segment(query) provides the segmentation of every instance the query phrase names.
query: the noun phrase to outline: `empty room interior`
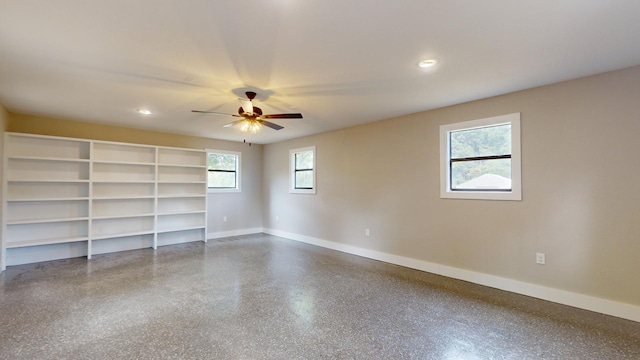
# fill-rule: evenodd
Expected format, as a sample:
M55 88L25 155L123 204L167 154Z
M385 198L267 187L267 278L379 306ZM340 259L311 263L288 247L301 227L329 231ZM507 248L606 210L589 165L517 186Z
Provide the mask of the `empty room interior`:
M266 1L23 1L0 2L0 120L3 182L0 293L0 359L206 359L640 359L640 190L633 187L640 176L640 1L405 1L368 3L352 0L336 2Z

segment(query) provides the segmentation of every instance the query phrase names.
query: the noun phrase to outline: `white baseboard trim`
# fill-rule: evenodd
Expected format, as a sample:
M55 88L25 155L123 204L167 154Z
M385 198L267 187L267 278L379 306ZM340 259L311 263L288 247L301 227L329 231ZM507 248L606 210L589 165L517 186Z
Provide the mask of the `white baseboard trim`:
M207 234L207 239L216 239L234 236L248 235L252 234L261 233L263 232L263 228L256 228L240 229L227 231L215 232L211 232Z
M640 322L640 306L633 305L547 287L487 274L390 254L312 237L266 228L260 231L272 235L368 258L423 271L470 282L557 303L613 316L634 321Z

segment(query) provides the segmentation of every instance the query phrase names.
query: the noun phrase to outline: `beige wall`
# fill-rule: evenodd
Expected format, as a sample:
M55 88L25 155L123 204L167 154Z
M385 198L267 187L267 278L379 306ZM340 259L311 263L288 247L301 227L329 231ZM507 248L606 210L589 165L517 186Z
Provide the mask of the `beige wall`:
M520 281L640 306L640 288L637 284L637 275L640 271L640 190L634 185L640 177L640 67L623 70L365 125L264 146L263 212L265 228L326 240ZM522 120L522 174L523 202L439 199L439 125L505 114L520 112ZM317 145L317 195L288 194L288 149ZM535 264L535 252L546 252L547 264L543 266ZM364 228L371 228L371 237L364 237Z
M261 205L262 193L262 145L254 145L250 146L242 143L157 132L113 126L67 120L46 118L16 114L10 114L8 124L7 131L26 133L81 138L154 145L201 149L216 149L237 151L242 153L242 193L208 194L208 230L210 234L215 233L253 229L262 227ZM227 217L227 222L222 221L223 216Z

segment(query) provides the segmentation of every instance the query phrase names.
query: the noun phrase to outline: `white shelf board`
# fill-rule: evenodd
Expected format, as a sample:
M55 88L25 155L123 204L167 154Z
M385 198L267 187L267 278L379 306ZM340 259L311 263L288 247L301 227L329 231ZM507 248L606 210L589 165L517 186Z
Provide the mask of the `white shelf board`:
M204 213L207 211L205 210L192 210L191 211L187 211L167 212L159 212L158 215L159 216L175 215L192 214Z
M79 138L67 137L47 135L34 134L17 132L6 132L5 134L10 137L39 138L37 139L52 140L58 140L71 142L82 143L89 143L93 141L99 141L97 140L92 140Z
M153 213L141 213L139 214L128 214L116 215L98 216L94 216L93 215L92 220L103 220L116 219L129 218L148 217L152 217L156 215Z
M168 194L164 195L158 195L157 197L160 199L167 199L186 198L206 198L206 194Z
M36 224L45 223L67 222L84 221L88 221L90 217L77 217L73 218L63 218L41 219L33 219L15 220L7 221L7 226L16 225Z
M154 196L145 195L143 196L122 196L102 197L98 197L94 196L93 199L94 201L109 200L121 200L142 199L153 199L156 197Z
M154 184L157 182L154 180L123 180L125 181L119 180L94 180L92 181L95 185L96 183L101 184L150 184Z
M157 230L158 233L180 232L181 231L194 230L205 229L205 225L198 226L193 225L193 226L174 227L170 228L160 229Z
M95 164L106 164L127 165L136 165L151 166L155 166L156 164L152 162L143 162L127 161L107 160L93 160L94 165Z
M184 164L164 163L158 163L158 166L161 167L169 167L188 168L194 168L203 169L207 167L206 165L194 165Z
M77 242L88 241L88 237L78 237L68 238L66 237L64 238L44 239L23 241L7 242L6 248L15 248L35 246L68 243Z
M91 181L88 179L8 179L7 182L33 183L88 183Z
M193 148L186 148L167 146L163 146L159 145L161 146L157 146L158 149L161 153L164 149L165 150L181 152L204 153L207 152L203 149Z
M91 140L94 144L111 146L120 147L126 147L134 149L140 148L149 149L154 149L158 146L152 145L140 144L134 143L122 142L118 142L103 140Z
M207 182L205 181L157 181L158 184L204 184Z
M151 229L149 230L144 231L128 232L119 233L105 234L100 234L92 235L91 239L94 240L100 240L116 238L135 236L144 235L153 235L155 230Z
M35 198L13 199L7 199L7 202L36 202L45 201L49 202L49 201L53 202L58 201L88 201L90 197L69 197L67 198Z
M71 158L58 158L50 157L30 156L11 156L7 158L10 160L19 160L40 161L63 162L87 163L91 160L87 159Z

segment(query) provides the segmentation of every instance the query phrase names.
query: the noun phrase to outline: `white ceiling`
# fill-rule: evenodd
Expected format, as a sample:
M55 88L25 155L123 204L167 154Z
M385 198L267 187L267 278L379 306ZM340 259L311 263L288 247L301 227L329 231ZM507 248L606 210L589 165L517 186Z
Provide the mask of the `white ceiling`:
M269 143L445 106L640 64L640 0L461 0L329 1L289 0L1 0L0 5L0 103L10 112L103 123L238 141ZM235 113L240 105L236 99L248 89L258 92L256 103L266 113L301 112L305 118L273 121L286 127L281 131L266 129L250 137L234 128L222 128L232 117L191 113L192 109ZM438 58L439 64L430 70L419 69L416 63L425 58ZM135 112L140 108L150 108L155 114L146 117Z

